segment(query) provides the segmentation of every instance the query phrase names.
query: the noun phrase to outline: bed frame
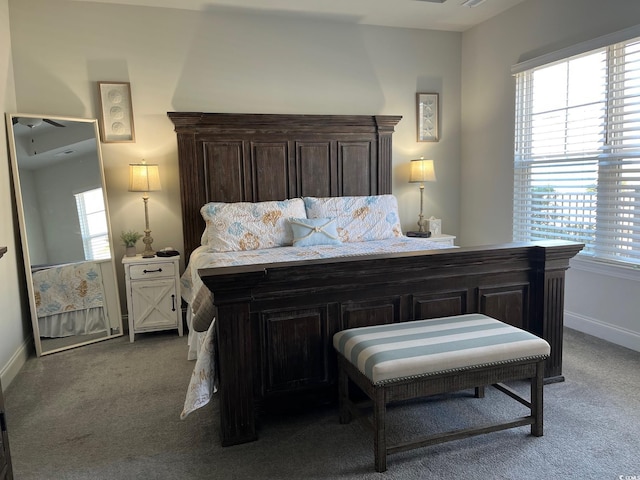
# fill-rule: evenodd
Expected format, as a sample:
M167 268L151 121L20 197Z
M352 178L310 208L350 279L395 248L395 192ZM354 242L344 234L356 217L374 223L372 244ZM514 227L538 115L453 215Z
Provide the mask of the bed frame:
M479 312L539 335L551 344L551 356L545 364L545 381L562 381L562 341L565 273L570 259L580 251L582 244L564 241L529 244L511 244L439 250L423 253L406 253L200 270L204 284L215 294L221 440L224 446L255 440L257 411L266 402L304 393L318 394L335 391L337 375L336 357L331 344L333 333L346 328ZM264 201L306 196L369 195L391 193L392 134L400 116L268 115L241 114L179 113L168 113L176 128L178 145L185 253L187 257L199 244L204 225L198 210L209 201Z

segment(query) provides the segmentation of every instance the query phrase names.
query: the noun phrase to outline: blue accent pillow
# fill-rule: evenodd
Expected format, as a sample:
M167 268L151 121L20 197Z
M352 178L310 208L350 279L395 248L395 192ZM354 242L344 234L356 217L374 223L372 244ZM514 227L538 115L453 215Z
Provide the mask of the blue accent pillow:
M326 245L336 245L342 243L338 235L336 222L336 218L317 218L313 219L305 218L290 218L289 220L293 233L293 246L303 247L307 246Z

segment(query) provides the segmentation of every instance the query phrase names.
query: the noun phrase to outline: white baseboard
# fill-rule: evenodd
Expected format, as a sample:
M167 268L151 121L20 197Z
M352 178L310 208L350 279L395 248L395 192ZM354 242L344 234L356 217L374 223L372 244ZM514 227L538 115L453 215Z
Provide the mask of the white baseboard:
M18 350L14 354L9 361L0 371L0 378L3 389L6 389L11 383L25 364L32 351L32 347L31 347L33 340L31 336L26 339Z
M591 335L621 346L640 352L640 333L633 331L595 319L564 310L564 325L575 330Z

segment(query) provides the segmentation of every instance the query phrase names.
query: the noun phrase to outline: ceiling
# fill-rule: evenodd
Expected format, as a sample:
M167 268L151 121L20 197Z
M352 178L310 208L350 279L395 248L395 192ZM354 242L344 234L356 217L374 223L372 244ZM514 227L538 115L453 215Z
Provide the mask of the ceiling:
M96 155L96 139L95 128L93 122L67 120L55 117L54 125L33 115L27 115L19 117L12 115L17 121L12 123L11 131L13 132L15 149L18 164L21 169L35 169L45 167L74 158L79 158L86 155ZM20 120L35 120L35 122L25 121Z
M157 7L202 11L228 11L298 15L308 18L332 19L360 24L425 29L456 31L464 31L524 1L525 0L486 0L474 7L461 6L464 0L75 0L88 2Z

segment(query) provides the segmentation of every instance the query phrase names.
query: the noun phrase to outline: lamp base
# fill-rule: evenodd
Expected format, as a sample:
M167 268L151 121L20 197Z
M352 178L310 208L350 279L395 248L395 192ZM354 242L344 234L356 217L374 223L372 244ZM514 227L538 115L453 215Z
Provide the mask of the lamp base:
M419 215L419 219L417 223L418 227L419 227L418 230L419 233L423 233L427 232L426 225L427 225L427 221L425 220L421 210L421 212Z
M153 244L153 239L150 234L150 230L145 230L145 235L143 239L142 240L145 245L145 249L142 253L142 258L150 258L155 257L155 252L151 247L152 242Z
M417 224L419 228L418 227L418 232L423 233L427 231L426 226L427 222L424 218L423 211L423 204L424 188L424 184L420 184L419 191L420 189L420 207L419 218Z

